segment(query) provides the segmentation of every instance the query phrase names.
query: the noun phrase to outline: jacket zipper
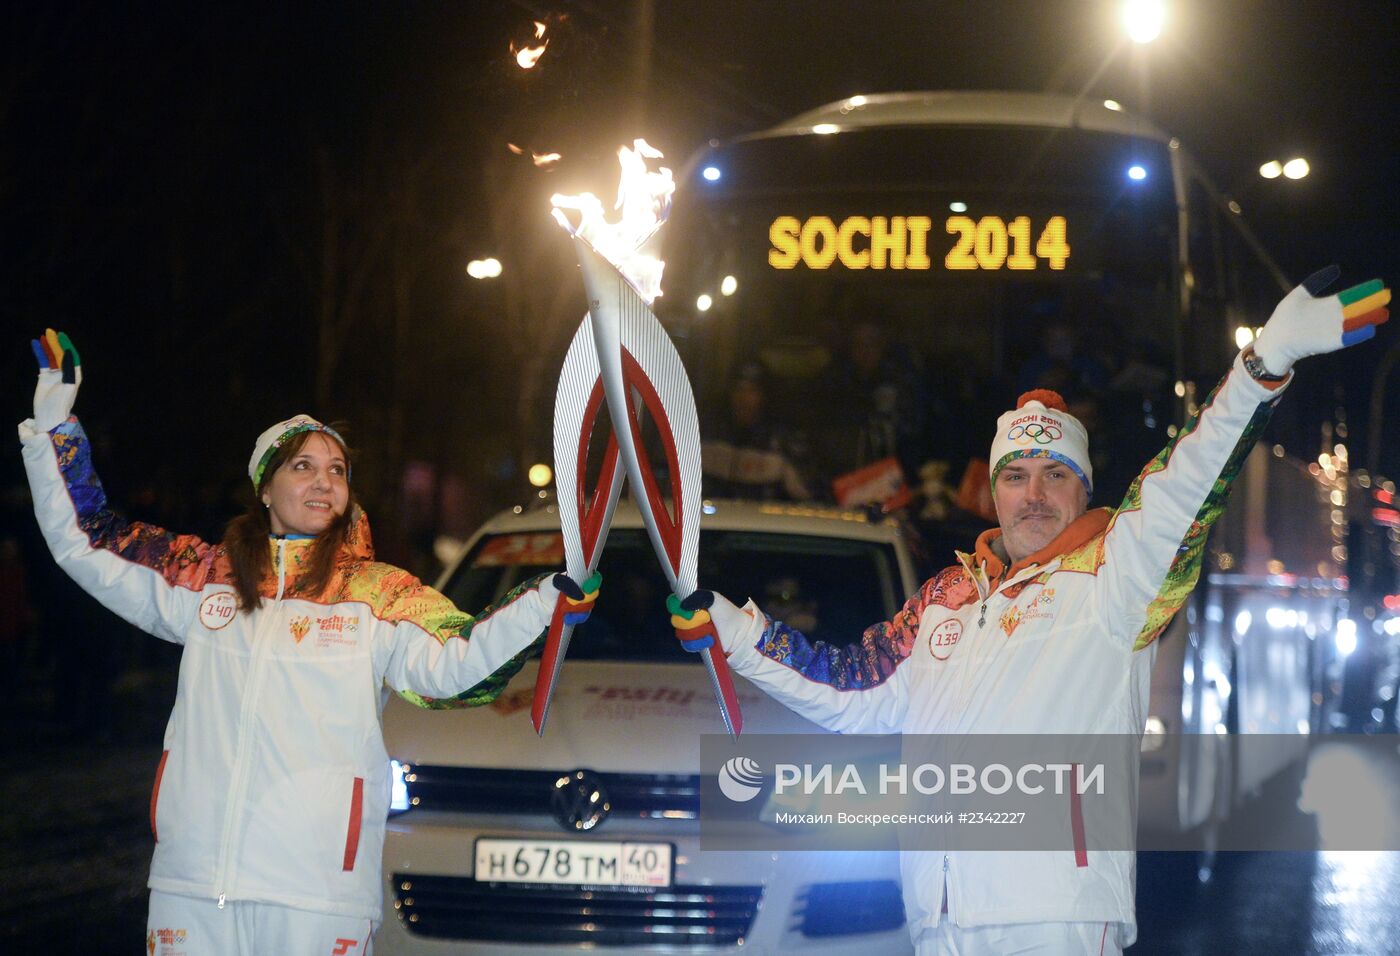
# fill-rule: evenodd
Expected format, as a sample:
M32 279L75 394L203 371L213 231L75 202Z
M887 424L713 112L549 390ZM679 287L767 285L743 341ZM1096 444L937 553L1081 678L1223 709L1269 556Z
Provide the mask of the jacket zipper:
M265 635L274 626L277 619L276 611L282 601L286 580L285 539L278 539L277 563L278 567L278 584L272 613L268 614L266 623L254 633L252 659L240 709L237 749L224 822L216 884L219 888L217 903L219 909L225 908L227 888L237 812L244 799L247 783L251 729L256 702L261 687L260 674L264 658L262 651L266 644Z
M947 914L951 918L948 880L949 864L949 856L945 853L943 857L942 865L943 875L943 891L941 907L940 922L942 922L943 918L942 914Z

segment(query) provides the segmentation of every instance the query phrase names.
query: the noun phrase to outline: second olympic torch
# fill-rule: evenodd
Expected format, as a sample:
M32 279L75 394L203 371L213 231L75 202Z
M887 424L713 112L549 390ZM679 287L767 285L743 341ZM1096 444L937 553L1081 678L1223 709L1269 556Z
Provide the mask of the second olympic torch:
M621 462L653 547L674 594L682 600L696 591L701 504L700 436L694 396L679 353L655 315L622 274L582 237L573 238L589 302L589 317L601 381ZM742 716L723 649L715 642L699 651L706 664L725 727L735 737L742 730ZM638 410L644 407L656 427L666 460L670 509L643 446Z

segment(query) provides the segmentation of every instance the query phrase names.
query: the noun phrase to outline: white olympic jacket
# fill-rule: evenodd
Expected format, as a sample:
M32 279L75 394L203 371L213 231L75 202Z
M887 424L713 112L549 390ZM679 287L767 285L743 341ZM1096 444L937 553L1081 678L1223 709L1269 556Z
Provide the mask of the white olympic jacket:
M151 799L151 827L157 841L148 884L153 890L204 898L253 901L377 920L382 916L381 856L390 794L389 759L382 740L381 713L390 687L422 707L488 704L522 666L547 627L557 594L548 579L510 593L499 605L474 618L403 570L373 561L367 521L361 513L325 594L295 594L309 540L272 539L274 574L262 583L263 605L250 613L239 612L224 548L119 517L108 508L81 425L72 417L49 433L35 432L32 421L20 425L23 453L38 520L56 561L85 589L121 618L156 636L183 646L178 688Z
M1198 580L1208 529L1223 509L1231 485L1281 393L1251 378L1238 357L1233 368L1177 437L1143 469L1116 510L1094 509L1081 516L1040 552L1007 568L991 547L1000 530L983 533L975 550L925 583L893 620L869 628L858 642L844 647L812 642L748 604L751 621L740 636L724 635L730 666L792 710L828 729L846 733L970 734L1142 734L1147 713L1155 642ZM946 891L947 916L960 926L1053 921L1115 922L1124 947L1136 939L1134 854L1126 851L904 852L901 856L904 899L912 938L939 924Z

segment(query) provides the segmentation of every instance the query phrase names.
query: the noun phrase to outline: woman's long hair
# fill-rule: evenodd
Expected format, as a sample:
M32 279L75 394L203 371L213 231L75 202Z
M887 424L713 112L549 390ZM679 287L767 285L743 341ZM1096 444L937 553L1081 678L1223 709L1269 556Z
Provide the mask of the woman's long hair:
M250 612L262 606L259 584L273 572L269 539L272 532L268 508L260 501L260 494L280 467L299 452L311 435L325 433L308 431L297 434L280 447L268 462L253 500L242 515L232 519L226 527L223 543L229 559L240 610ZM350 531L352 518L358 507L352 488L345 509L323 532L317 535L308 555L307 570L296 583L295 592L305 595L317 596L326 589L335 571L336 561ZM341 446L348 463L350 451Z

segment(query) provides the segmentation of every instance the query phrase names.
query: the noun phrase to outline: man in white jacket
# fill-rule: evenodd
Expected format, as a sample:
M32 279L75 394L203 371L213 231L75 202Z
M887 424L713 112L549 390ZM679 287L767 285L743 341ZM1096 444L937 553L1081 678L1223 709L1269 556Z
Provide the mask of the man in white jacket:
M1259 336L1168 446L1148 463L1117 508L1086 509L1092 486L1087 433L1052 391L1031 392L999 419L989 459L1000 527L980 535L974 550L926 582L891 621L875 625L849 646L814 643L749 602L742 610L713 592L698 592L682 604L683 640L694 642L698 627L716 633L734 669L796 712L828 729L849 733L972 734L1142 734L1148 702L1155 642L1198 580L1208 530L1224 508L1230 486L1289 380L1294 360L1364 341L1386 317L1390 292L1377 280L1329 297L1316 297L1336 276L1335 267L1311 277L1282 301ZM919 953L1116 953L1136 939L1133 852L1089 849L1077 841L1073 851L904 852L900 858L910 933Z

